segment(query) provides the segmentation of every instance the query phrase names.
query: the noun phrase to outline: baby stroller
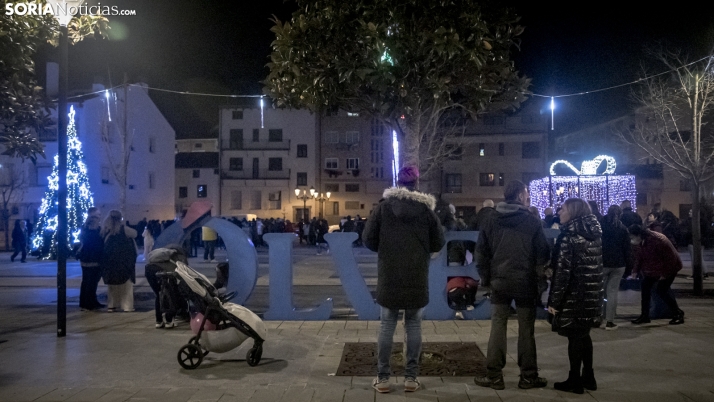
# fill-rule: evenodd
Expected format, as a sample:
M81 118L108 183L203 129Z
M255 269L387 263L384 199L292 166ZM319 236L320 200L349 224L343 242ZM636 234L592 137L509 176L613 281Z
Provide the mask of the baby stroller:
M249 338L253 338L254 342L253 346L248 352L246 356L247 363L251 366L256 366L260 362L263 349L262 345L267 335L267 330L262 320L253 312L242 306L227 301L233 297L234 293L220 295L215 288L206 277L182 262L176 261L176 271L163 273L159 275L172 276L178 279L178 289L182 296L188 299L195 309L202 313L203 317L197 334L191 338L188 343L180 348L177 357L179 364L186 369L195 369L200 365L204 357L210 352L223 353L236 348ZM216 325L216 330L206 330L206 320Z

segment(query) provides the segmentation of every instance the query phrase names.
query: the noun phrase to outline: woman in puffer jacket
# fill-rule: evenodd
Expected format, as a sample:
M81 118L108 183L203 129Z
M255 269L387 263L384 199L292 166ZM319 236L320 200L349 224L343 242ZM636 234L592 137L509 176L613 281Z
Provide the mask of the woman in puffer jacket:
M552 262L553 276L547 311L555 315L557 334L568 337L568 354L570 362L570 370L568 380L554 383L554 389L582 394L585 389L593 390L597 388L593 370L593 348L590 333L591 328L600 326L603 303L602 278L603 267L602 258L602 231L597 219L592 213L586 201L575 198L566 200L560 213L561 225L561 233L557 240Z

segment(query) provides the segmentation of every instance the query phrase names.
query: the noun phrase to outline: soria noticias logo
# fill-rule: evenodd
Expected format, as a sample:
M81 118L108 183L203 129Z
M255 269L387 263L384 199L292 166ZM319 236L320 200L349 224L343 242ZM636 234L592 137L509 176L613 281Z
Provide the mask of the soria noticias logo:
M84 15L115 16L127 16L136 15L136 10L125 10L121 9L117 6L103 6L100 2L96 5L81 5L77 6L59 2L55 4L32 2L20 2L16 3L5 3L5 15L11 16L16 15L24 16L29 15L77 16Z

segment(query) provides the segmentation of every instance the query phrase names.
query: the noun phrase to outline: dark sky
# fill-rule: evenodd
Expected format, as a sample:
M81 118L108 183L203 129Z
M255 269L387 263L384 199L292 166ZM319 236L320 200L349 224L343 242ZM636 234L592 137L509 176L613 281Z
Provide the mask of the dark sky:
M110 71L114 85L120 83L125 72L131 81L145 81L151 86L169 89L230 94L261 94L260 82L268 72L265 66L274 35L270 31L272 14L285 21L296 7L294 2L279 0L244 1L146 0L104 0L101 4L136 10L137 16L111 17L112 32L110 41L87 41L70 48L70 89L85 89L94 81L108 83ZM520 51L514 49L514 59L519 70L533 79L532 92L549 95L572 93L617 85L637 79L641 74L643 65L652 72L660 72L663 68L645 57L644 49L661 43L689 52L692 60L704 56L714 45L714 4L672 7L625 7L579 4L577 10L546 2L528 1L505 1L521 15L525 30ZM628 113L630 87L595 94L558 99L555 121L556 135ZM152 92L152 96L180 137L206 136L218 122L217 106L233 102L228 99L198 97ZM52 51L41 52L38 61L52 56Z

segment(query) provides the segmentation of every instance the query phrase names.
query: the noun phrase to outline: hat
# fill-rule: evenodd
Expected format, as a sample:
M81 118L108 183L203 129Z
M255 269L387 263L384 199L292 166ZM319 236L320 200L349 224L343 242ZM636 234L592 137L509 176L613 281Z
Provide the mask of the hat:
M398 175L398 179L397 181L399 185L413 185L418 180L419 176L419 172L417 167L413 166L404 166L399 170Z

